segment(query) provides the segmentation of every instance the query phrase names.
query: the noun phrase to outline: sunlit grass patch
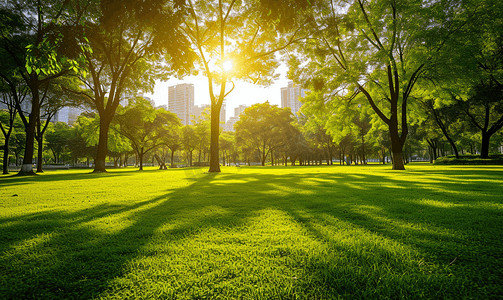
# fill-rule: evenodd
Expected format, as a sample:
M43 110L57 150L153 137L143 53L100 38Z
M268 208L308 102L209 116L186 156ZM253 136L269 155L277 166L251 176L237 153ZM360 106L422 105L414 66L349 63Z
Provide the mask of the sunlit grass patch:
M192 168L169 170L114 170L106 174L89 174L83 171L48 172L34 178L0 177L0 298L13 299L345 299L375 299L392 298L415 299L497 299L503 292L503 238L503 168L409 165L406 172L390 171L389 166L327 167L222 167L222 174L206 173L206 169Z

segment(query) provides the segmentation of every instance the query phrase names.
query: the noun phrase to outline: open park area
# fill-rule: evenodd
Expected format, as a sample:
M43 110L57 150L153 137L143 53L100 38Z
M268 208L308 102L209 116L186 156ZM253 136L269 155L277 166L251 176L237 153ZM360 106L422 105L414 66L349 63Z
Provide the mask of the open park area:
M389 165L274 167L222 167L222 173L207 173L207 168L192 168L161 170L147 169L141 172L131 168L111 170L107 173L91 173L87 170L48 171L36 177L0 176L0 299L500 299L503 292L503 166L443 166L413 163L404 171L391 171Z

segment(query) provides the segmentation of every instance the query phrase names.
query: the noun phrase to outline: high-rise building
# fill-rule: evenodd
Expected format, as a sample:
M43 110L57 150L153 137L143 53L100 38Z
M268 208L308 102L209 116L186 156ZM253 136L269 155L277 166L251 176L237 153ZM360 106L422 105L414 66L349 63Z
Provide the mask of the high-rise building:
M77 120L81 113L85 111L77 107L63 107L57 112L53 118L53 122L63 122L68 124L69 125L73 125Z
M168 110L176 114L181 120L182 125L190 125L190 117L193 113L194 101L194 84L189 84L185 83L183 84L179 84L168 88Z
M242 112L243 114L244 110L249 106L244 105L240 105L234 109L234 115L235 117L239 117Z
M300 98L304 98L309 90L303 89L299 86L295 85L292 81L289 81L287 87L281 88L281 108L289 107L294 115L297 115L302 105L302 104L299 100Z

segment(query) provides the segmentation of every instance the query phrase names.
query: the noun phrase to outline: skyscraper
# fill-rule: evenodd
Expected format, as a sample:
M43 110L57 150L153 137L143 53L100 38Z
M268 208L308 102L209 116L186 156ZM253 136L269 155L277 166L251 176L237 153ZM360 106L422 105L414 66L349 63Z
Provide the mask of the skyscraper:
M176 114L181 120L182 125L190 125L190 117L193 113L194 101L194 84L183 83L168 88L168 110Z
M234 108L234 117L239 117L239 115L249 106L243 105L239 105L239 106Z
M299 86L295 85L292 81L289 81L287 87L281 88L281 107L283 108L287 107L291 108L292 113L297 116L297 112L301 109L302 103L298 100L306 96L307 89L303 89Z

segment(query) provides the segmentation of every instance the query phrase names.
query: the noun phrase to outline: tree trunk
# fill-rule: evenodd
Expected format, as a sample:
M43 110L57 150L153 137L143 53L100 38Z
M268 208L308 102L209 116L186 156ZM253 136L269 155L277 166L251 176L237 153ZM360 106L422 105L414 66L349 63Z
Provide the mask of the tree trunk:
M210 163L209 172L221 172L220 168L219 159L219 134L220 126L219 121L221 105L214 104L212 100L211 107L211 130L210 153Z
M108 136L110 120L104 116L100 116L100 129L98 146L95 161L95 167L93 172L106 172L106 168L105 161L106 163Z
M36 130L37 119L40 114L40 100L39 91L38 76L34 71L30 75L29 83L32 96L32 109L29 115L28 119L28 123L25 129L26 135L26 139L25 150L22 167L18 174L22 176L27 175L36 175L33 171L33 165L34 145Z
M22 176L29 175L35 175L32 164L33 162L35 134L36 117L34 113L35 109L33 106L32 112L29 116L29 120L27 128L25 128L26 137L25 150L23 161L21 168L18 175ZM39 101L33 101L34 103ZM38 108L38 103L37 106Z
M391 147L393 160L392 161L392 170L405 170L404 162L403 157L403 143L402 143L398 133L398 126L394 126L390 123L389 129L391 141Z
M202 142L199 149L198 158L198 159L199 164L201 162L201 158L202 146Z
M141 151L137 151L138 156L139 160L139 170L142 171L143 169L143 156L144 158L143 148Z
M401 143L394 143L392 140L392 158L393 156L392 165L392 170L405 170L404 163L402 147ZM393 145L396 144L398 145Z
M37 165L37 173L43 173L43 136L38 137L40 138L36 138L38 146L38 150Z
M482 159L488 159L489 157L489 151L491 134L487 132L482 132L481 155L480 153L480 155Z
M365 139L363 133L362 135L362 150L361 163L362 165L366 164L365 149Z
M176 151L172 150L171 151L171 161L170 168L175 168L174 159L174 152Z
M6 137L5 140L5 144L4 142L3 149L4 153L3 154L3 174L9 174L8 170L9 160L9 137Z

